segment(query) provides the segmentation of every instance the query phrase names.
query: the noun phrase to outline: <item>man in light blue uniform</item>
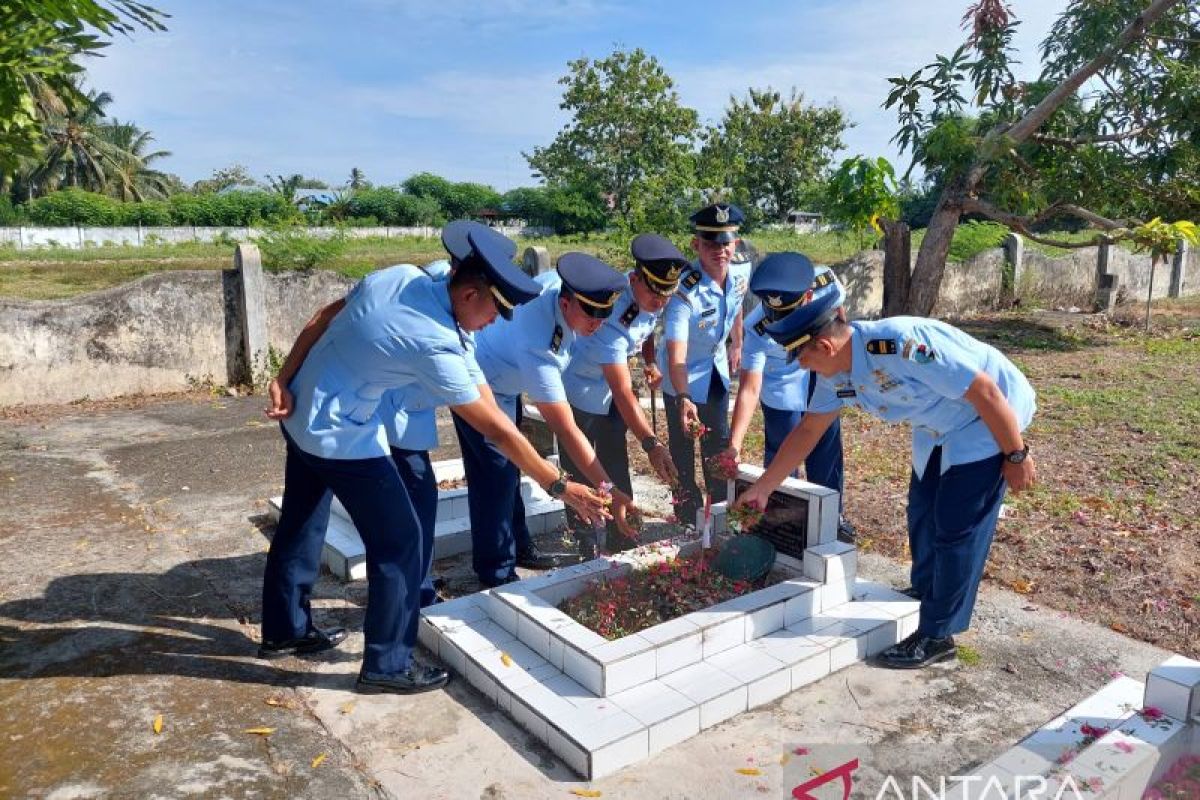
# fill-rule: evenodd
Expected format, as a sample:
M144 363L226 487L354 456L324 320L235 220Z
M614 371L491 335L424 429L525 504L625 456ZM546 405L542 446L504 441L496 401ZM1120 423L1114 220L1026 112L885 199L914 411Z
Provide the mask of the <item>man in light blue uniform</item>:
M562 379L576 337L593 335L609 314L626 281L621 274L596 258L583 253L565 253L559 259L556 272L538 276L535 280L542 290L537 299L519 308L511 319L497 324L477 336L477 360L498 403L512 421L519 423L523 396L533 403L583 476L595 486L612 481L586 438L575 424ZM516 580L515 567L531 562L541 564L546 555L536 549L526 525L518 468L468 421L455 417L469 489L468 500L473 542L473 565L480 582L489 587ZM626 492L613 489L614 512L619 525L632 501Z
M763 303L745 316L742 366L731 426L730 443L731 455L737 460L756 405L760 400L764 423L764 466L769 466L786 436L800 423L816 385L816 375L802 368L766 331L767 325L785 316L803 303L811 288L819 288L836 279L828 268L816 269L808 258L799 253L781 252L770 255L760 263L750 280L750 290ZM841 493L843 489L843 457L840 420L834 420L805 461L806 480Z
M321 631L313 624L309 600L318 571L331 493L344 504L364 542L369 582L363 665L357 683L358 691L419 692L443 686L449 677L445 670L416 664L411 655L416 642L422 560L420 523L390 453L386 431L376 411L386 391L415 385L483 430L549 491L586 515L605 516L602 499L582 485L566 483L559 471L536 453L471 375L464 332L479 330L503 313L535 297L538 287L517 269L503 248L482 231L469 233L472 255L449 282L435 282L415 266L402 265L368 275L344 298L324 308L305 326L270 390L269 417L281 420L287 455L282 513L267 558L263 587L262 643L258 654L264 658L315 653L337 646L345 637L345 630Z
M922 602L917 632L880 655L881 666L912 669L955 657L953 634L967 630L1006 488L1021 492L1034 484L1035 468L1022 434L1035 413L1034 391L1022 373L998 351L943 322L926 318L896 317L870 322L846 322L840 285L833 283L814 291L811 300L765 330L819 378L816 392L801 424L787 437L773 464L737 502L764 507L770 494L813 447L844 405L856 406L887 421L908 422L912 427L912 465L907 512L914 590Z
M632 431L659 477L670 485L678 478L668 450L658 439L634 391L628 361L636 354L641 354L648 383L655 387L662 379L653 358L652 334L664 307L678 287L680 277L689 262L669 240L656 234L641 234L630 243L635 266L628 276L628 283L614 305L614 311L595 334L575 340L563 381L576 424L594 448L597 456L616 487L632 496L626 432ZM571 513L584 555L590 557L595 549L594 532L580 529ZM609 524L609 550L622 550L634 545ZM571 474L580 471L565 451L561 456L562 467Z
M703 423L710 431L700 442L707 489L716 503L725 499L726 483L709 475L708 460L726 447L729 436L728 407L730 376L740 369L742 342L742 302L747 290L752 265L747 261L734 261L743 214L735 205L711 204L692 215L693 247L699 258L682 276L680 288L664 311L664 339L657 354L665 378L663 385L671 453L681 481L676 514L685 524L692 524L703 499L695 476L695 439L688 429ZM725 339L732 340L727 353Z

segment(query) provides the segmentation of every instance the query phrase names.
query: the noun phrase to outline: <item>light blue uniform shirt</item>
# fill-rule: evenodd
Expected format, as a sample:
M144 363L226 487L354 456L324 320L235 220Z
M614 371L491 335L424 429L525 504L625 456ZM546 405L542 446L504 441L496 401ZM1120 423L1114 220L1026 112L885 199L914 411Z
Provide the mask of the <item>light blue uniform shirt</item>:
M652 334L660 314L641 310L634 299L632 288L627 286L615 303L613 312L594 335L577 338L571 352L569 365L562 378L571 404L580 410L594 414L608 414L612 399L612 393L603 372L604 365L627 364L631 356L639 352L643 343Z
M555 271L533 278L544 287L536 298L515 308L512 320L498 319L476 335L476 359L499 404L512 416L515 412L515 399L519 394L532 403L561 402L567 400L562 375L569 362L570 353L576 337L563 317L559 305L561 279Z
M377 410L386 391L415 385L441 404L456 405L474 402L480 395L469 365L468 346L453 317L447 283L434 281L416 266L400 265L369 274L347 295L346 304L305 359L289 387L295 399L295 411L282 424L297 445L308 453L331 459L362 459L389 455L387 433Z
M706 403L714 364L726 388L730 383L725 343L745 296L752 265L749 261L729 263L724 287L720 286L707 275L696 261L684 272L679 289L666 306L664 313L664 340L658 347L659 366L664 376L663 391L674 396L676 392L669 375L666 347L667 341L682 341L687 343L686 360L689 392L697 403Z
M844 405L857 406L885 420L911 423L913 468L920 479L934 447L942 447L941 470L998 455L1000 447L972 404L963 397L978 372L984 372L995 381L1013 410L1022 431L1029 425L1035 411L1035 393L1025 376L998 350L941 321L914 317L895 317L877 321L852 322L852 370L827 378L821 375L809 410L817 414L835 411Z
M761 403L771 408L783 411L802 412L806 408L810 373L801 367L797 360L788 360L787 351L764 331L764 308L760 305L747 314L744 320L744 332L741 370L762 373Z
M401 389L389 390L382 398L378 414L384 424L390 446L407 450L435 450L439 443L436 419L436 408L441 404L430 394L414 384ZM467 365L476 384L481 384L485 381L474 357L473 335L464 333L463 338L468 343L467 354ZM444 259L430 263L423 268L434 280L440 282L448 280L450 273L450 263Z

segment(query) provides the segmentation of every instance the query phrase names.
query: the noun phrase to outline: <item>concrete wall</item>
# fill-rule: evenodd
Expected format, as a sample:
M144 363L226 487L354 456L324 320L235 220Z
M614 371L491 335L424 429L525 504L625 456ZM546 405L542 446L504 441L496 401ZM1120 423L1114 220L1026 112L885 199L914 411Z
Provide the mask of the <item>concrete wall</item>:
M30 302L0 299L0 405L67 402L87 397L95 399L132 394L181 390L208 381L223 386L246 374L237 274L231 271L181 271L151 275L123 286L67 300ZM316 309L345 294L352 281L331 272L266 274L265 300L270 346L285 354L302 326Z
M0 246L12 246L18 249L58 246L76 249L113 244L136 246L160 243L239 241L253 240L262 234L262 229L242 227L182 227L0 227ZM440 228L424 226L412 227L351 227L342 229L348 238L396 238L406 236L430 238L440 236ZM529 237L551 235L553 230L545 227L525 226L521 227L498 227L498 231L510 237ZM314 227L305 229L309 234L318 237L329 237L338 229L329 227Z

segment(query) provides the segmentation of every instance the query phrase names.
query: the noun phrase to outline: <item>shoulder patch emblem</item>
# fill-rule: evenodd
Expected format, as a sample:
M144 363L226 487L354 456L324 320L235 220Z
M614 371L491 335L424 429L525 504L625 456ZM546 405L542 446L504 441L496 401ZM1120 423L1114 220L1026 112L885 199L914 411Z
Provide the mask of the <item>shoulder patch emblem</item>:
M550 349L551 353L557 354L561 347L564 333L561 326L556 324L552 336L550 343Z
M744 295L746 290L747 282L746 278L742 276L738 276L734 282L734 292L738 295Z
M765 318L757 322L753 327L754 331L761 337L766 335L766 326L767 324Z
M681 285L687 290L694 289L701 279L701 276L699 272L695 270L688 270L688 271L681 281Z
M640 310L636 302L631 302L619 318L622 325L628 328L634 320L639 315Z
M890 355L898 353L897 342L893 339L873 339L866 342L866 349L868 353L879 355L885 354Z

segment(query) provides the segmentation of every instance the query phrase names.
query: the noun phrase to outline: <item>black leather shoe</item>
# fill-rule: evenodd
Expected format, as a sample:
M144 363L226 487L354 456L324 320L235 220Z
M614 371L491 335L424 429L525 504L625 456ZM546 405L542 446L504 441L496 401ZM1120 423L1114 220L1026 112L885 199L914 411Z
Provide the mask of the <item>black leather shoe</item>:
M564 560L561 555L544 553L534 544L525 549L518 551L516 558L516 565L521 568L539 570L546 570L553 569L563 564Z
M356 691L363 694L384 693L411 694L439 689L449 682L449 674L445 669L413 663L404 672L389 674L370 673L365 671L361 672L356 683Z
M909 587L899 590L900 593L916 600L921 600L921 593L915 586L909 586Z
M879 666L894 669L917 669L956 657L957 647L952 637L936 638L917 633L908 637L896 645L883 651L878 658Z
M838 525L837 538L841 541L850 544L855 544L857 535L855 526L843 517L840 517Z
M503 585L516 582L522 579L514 573L503 579L489 579L479 578L479 583L487 588L494 588Z
M261 643L258 652L258 658L265 659L272 659L295 655L305 655L318 653L335 648L347 638L347 629L338 627L326 630L314 629L301 638L277 642L265 641Z

